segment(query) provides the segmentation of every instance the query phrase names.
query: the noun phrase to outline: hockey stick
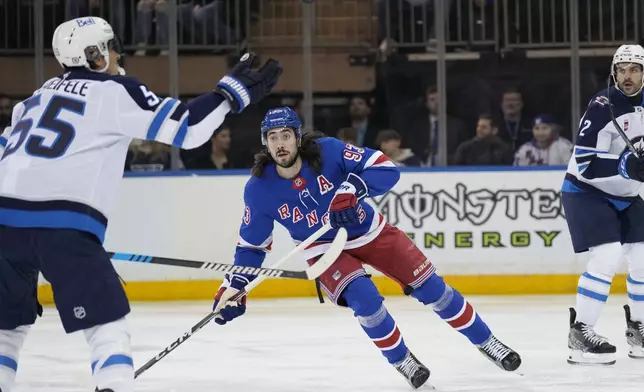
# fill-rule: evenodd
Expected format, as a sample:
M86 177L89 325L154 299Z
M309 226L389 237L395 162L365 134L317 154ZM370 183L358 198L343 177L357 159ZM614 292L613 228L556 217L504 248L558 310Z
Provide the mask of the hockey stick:
M316 272L323 273L312 266L302 271L298 271L257 267L259 268L235 265L227 263L207 262L178 259L134 254L107 252L112 260L137 263L154 264L208 270L227 273L240 273L252 275L264 276L272 278L286 278L308 280L314 280L319 276Z
M201 329L217 316L219 312L212 312L196 324L188 331L178 338L153 358L151 359L135 372L135 379L161 360ZM329 249L312 267L318 267L313 271L320 274L332 265L343 250L347 240L347 230L340 228ZM288 254L273 265L277 267L290 259L296 254L307 248L323 235L331 229L330 225L325 225L296 247ZM229 299L229 301L235 301L240 299L261 283L266 277L260 276L251 282L241 291Z
M618 123L616 119L612 108L612 104L610 100L611 75L610 74L607 83L608 87L607 94L607 99L612 122L617 131L626 144L626 145L636 158L640 159L640 153L634 146L621 127Z

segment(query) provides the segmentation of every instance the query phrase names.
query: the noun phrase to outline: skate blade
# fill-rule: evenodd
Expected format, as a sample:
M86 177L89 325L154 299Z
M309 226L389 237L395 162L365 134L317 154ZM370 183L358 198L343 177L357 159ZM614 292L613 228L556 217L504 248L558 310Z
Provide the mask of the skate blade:
M416 390L428 390L437 391L437 389L435 386L428 382L425 383Z
M584 353L584 352L577 350L572 350L569 355L567 362L572 365L592 366L601 365L605 366L612 365L616 363L616 357L615 353L601 354Z

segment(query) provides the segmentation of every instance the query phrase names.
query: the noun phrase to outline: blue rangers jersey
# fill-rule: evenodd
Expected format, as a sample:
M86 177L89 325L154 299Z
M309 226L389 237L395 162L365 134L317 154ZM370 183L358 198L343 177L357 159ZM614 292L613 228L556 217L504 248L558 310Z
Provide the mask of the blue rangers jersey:
M116 196L118 185L122 177L127 150L133 138L160 142L182 148L195 148L205 143L224 119L231 107L223 97L213 92L200 96L186 105L173 98L159 98L135 78L84 71L73 71L49 80L29 98L14 107L11 124L4 136L6 145L0 161L0 226L77 229L91 233L103 242L108 221L108 216Z
M618 171L618 164L620 156L626 149L626 144L620 136L613 123L609 108L608 93L616 120L636 148L644 147L644 110L640 101L634 106L632 101L612 86L609 90L604 90L591 99L587 109L580 122L580 127L577 141L573 151L562 188L563 192L590 192L604 196L619 208L625 208L638 196L641 183L635 180L623 178Z
M260 267L263 262L266 254L271 248L274 222L277 222L287 229L296 243L303 241L328 222L328 208L337 188L345 181L349 173L353 173L361 177L368 188L368 197L382 195L391 189L399 180L400 174L397 168L382 152L366 148L359 148L334 138L325 137L316 140L321 149L323 168L319 174L304 161L299 175L293 179L286 179L279 176L274 163L268 164L262 177L253 176L246 184L244 194L245 208L234 263L239 265ZM369 243L380 233L386 222L382 216L376 212L363 198L359 203L359 225L347 228L349 240L344 249L353 249ZM304 256L307 260L324 253L337 233L337 230L330 230L315 244L304 252Z

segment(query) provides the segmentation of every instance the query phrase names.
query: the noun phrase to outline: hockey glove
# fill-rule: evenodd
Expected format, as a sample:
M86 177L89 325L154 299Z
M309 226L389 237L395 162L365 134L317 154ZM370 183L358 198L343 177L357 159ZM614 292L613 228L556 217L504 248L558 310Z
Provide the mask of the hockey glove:
M359 224L358 202L367 196L368 188L362 179L357 175L350 173L345 181L339 187L330 203L329 212L329 222L332 227L336 229L342 227L347 227Z
M620 157L618 167L618 172L623 178L635 180L640 182L644 182L644 152L640 153L639 152L640 158L637 158L631 151L627 149Z
M273 88L277 83L282 71L281 65L275 59L270 59L257 71L251 69L252 64L256 57L255 53L245 53L232 70L230 74L223 77L217 84L216 91L222 94L229 102L233 113L240 113L249 105L261 101Z
M219 313L214 320L218 325L223 325L244 314L246 310L246 298L245 294L239 301L229 301L229 299L239 292L243 290L248 283L256 278L256 276L241 274L227 274L214 299L213 311Z

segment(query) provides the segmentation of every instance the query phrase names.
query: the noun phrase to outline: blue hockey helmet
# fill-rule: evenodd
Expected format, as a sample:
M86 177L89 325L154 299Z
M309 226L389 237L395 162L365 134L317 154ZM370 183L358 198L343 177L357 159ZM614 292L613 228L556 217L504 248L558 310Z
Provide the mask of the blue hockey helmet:
M302 137L302 125L300 120L295 111L288 107L281 107L279 108L271 109L266 114L261 124L261 131L262 143L266 146L266 137L269 130L277 128L292 128L294 131L298 140Z

